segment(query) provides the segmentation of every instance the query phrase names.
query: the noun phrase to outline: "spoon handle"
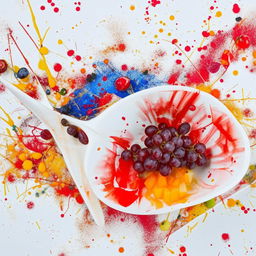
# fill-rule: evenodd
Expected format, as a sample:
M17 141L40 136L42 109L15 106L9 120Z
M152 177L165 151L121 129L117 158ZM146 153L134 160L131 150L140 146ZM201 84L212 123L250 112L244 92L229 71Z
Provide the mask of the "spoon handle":
M83 162L85 150L84 149L84 145L81 145L70 136L65 133L64 127L60 123L63 116L57 112L53 110L50 104L46 105L32 98L8 82L0 77L0 83L4 84L9 91L20 100L22 104L34 114L48 127L52 134L58 147L61 152L63 156L68 169L88 208L96 224L103 226L105 222L103 212L99 201L92 190L85 174Z

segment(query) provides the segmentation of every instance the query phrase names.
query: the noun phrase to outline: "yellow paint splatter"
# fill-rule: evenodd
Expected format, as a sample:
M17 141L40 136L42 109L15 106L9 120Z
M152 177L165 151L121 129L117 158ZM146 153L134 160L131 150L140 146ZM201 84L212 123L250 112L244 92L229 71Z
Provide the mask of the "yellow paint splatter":
M221 11L217 11L215 15L217 17L221 17L222 16L222 12Z
M135 10L135 6L133 5L131 5L130 8L131 11L134 11Z
M236 76L240 73L236 70L234 70L233 73L234 76Z
M39 50L42 55L47 55L49 53L49 49L46 47L44 46L39 49Z
M230 207L230 208L235 206L236 205L236 201L233 199L231 198L227 200L227 206Z
M161 33L164 31L161 27L159 30L160 34Z
M175 18L175 17L176 16L172 15L168 18L173 21Z
M60 38L57 42L59 45L63 44L63 42Z

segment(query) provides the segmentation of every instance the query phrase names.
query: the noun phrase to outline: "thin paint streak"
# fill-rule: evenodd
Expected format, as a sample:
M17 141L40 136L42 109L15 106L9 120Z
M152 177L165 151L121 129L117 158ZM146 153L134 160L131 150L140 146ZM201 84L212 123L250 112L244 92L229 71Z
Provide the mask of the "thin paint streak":
M42 228L40 226L37 220L35 223L39 230Z
M42 60L41 60L43 65L40 67L46 72L48 79L49 85L52 89L55 85L56 87L56 80L51 73L51 72L48 66L46 61L46 57L42 54L40 53ZM44 39L41 35L39 28L36 21L36 17L35 16L31 5L29 0L27 0L27 1L29 8L33 24L34 28L35 29L39 39L40 45L41 48L44 40Z

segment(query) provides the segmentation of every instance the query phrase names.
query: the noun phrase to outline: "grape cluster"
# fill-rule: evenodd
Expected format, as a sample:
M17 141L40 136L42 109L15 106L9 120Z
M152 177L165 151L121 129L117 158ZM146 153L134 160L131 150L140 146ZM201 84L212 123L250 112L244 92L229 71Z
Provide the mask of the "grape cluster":
M202 143L198 143L194 144L188 134L190 131L191 127L189 123L186 122L181 124L178 128L168 126L166 123L160 123L158 126L150 125L145 128L145 133L147 136L144 142L146 148L141 148L140 144L134 144L128 149L124 150L121 154L121 158L124 160L133 160L133 167L138 173L142 173L145 171L159 171L164 176L171 174L172 168L185 167L192 169L198 166L205 166L207 163L207 159L205 154L206 150L206 146Z

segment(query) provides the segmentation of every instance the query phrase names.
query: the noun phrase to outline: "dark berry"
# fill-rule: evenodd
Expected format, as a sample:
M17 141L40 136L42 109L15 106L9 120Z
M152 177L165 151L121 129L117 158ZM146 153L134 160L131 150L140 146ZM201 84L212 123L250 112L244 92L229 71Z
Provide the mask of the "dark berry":
M192 169L194 169L196 167L196 163L194 162L189 162L191 163L187 163L187 168Z
M19 69L17 73L17 77L20 79L22 79L26 78L29 74L29 72L27 68L23 67Z
M181 139L183 139L183 147L187 148L191 146L192 144L192 140L187 136L185 136Z
M176 167L177 168L181 166L181 161L177 158L174 157L173 159L172 157L169 163L171 167Z
M67 129L67 133L72 136L75 137L79 136L78 135L78 128L77 127L73 125L69 125Z
M187 165L187 161L184 159L182 159L181 162L181 167L186 167Z
M177 131L174 127L170 127L169 129L173 137L174 137L178 136L178 132Z
M170 140L175 144L176 147L180 147L183 146L183 139L180 137L174 137Z
M168 142L162 146L163 151L166 152L170 153L174 151L175 147L175 144L171 141Z
M128 161L128 160L132 159L132 154L130 150L124 150L121 154L121 158L124 160Z
M43 140L48 140L52 139L52 135L48 129L43 129L45 130L42 130L40 134L41 138L45 139Z
M69 122L64 118L61 119L61 124L64 126L68 126L69 124Z
M145 134L150 137L157 133L158 129L156 126L152 125L148 126L145 128Z
M180 159L184 157L186 152L184 148L180 147L176 149L173 154L174 154L174 156Z
M146 148L142 148L144 149L140 149L137 154L138 160L142 162L145 160L148 155L149 157L149 150Z
M207 159L205 155L199 155L197 161L196 162L198 166L205 166L207 163Z
M152 158L151 157L147 157L149 158L146 158L143 164L145 170L149 171L154 170L156 170L158 166L158 162Z
M159 168L159 171L162 176L168 176L170 174L171 168L171 167L167 165L161 164Z
M86 145L90 142L89 141L87 134L81 129L79 129L78 132L78 139L80 142L81 143L85 145Z
M160 160L161 159L163 154L160 148L159 147L155 147L157 148L152 149L152 157L157 160Z
M170 160L171 157L169 153L165 153L161 156L163 157L158 161L163 164L167 164Z
M67 94L67 90L64 88L62 88L59 93L62 95L66 95Z
M167 124L165 123L160 123L158 126L159 130L161 130L167 127Z
M180 135L184 135L188 133L189 132L191 127L189 123L185 122L186 123L182 123L178 128L178 132Z
M134 153L136 153L141 149L140 145L136 144L133 144L131 147L131 151Z
M193 151L188 151L190 152L187 152L186 158L187 162L192 163L192 162L196 162L197 158L198 158L198 154L197 153Z
M142 162L138 161L136 161L135 163L134 161L133 167L136 171L140 173L144 172L144 167Z
M205 153L206 149L206 146L202 143L197 143L194 147L195 151L200 154L201 154Z
M164 129L160 132L160 134L165 142L168 142L171 138L172 137L171 133L169 129L166 128Z
M144 142L145 146L149 148L153 147L154 145L153 139L151 137L147 137Z
M163 140L160 134L156 134L152 136L152 138L154 145L158 146L162 144L163 142Z

